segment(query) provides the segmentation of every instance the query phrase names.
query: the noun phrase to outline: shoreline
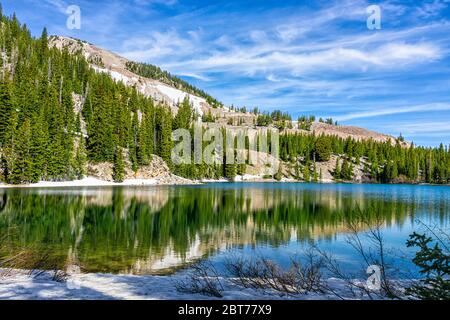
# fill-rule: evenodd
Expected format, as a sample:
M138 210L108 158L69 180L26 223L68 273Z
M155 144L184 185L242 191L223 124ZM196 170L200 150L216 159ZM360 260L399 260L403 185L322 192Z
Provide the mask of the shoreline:
M176 284L189 279L188 271L182 271L173 275L142 275L95 273L70 273L63 281L55 281L53 271L40 271L33 273L28 270L15 270L9 275L1 275L5 268L0 270L0 300L111 300L169 300L173 299L180 300L248 300L340 300L341 298L330 291L322 293L314 292L307 292L290 295L282 294L270 289L265 290L241 287L233 283L233 279L222 276L218 278L223 285L222 298L208 296L197 293L188 293L177 291ZM332 277L324 279L326 285L334 292L338 292L345 300L369 300L369 297L360 292L355 296L350 292L345 281ZM401 287L414 280L400 280L393 280ZM361 279L352 279L356 283L366 283Z
M90 176L79 180L57 181L58 182L46 181L30 184L20 184L16 185L0 183L0 189L22 188L24 189L31 188L53 188L76 187L103 187L126 186L133 187L162 186L198 185L212 183L295 183L314 183L290 179L283 179L280 181L273 179L266 179L256 176L239 176L233 181L225 179L212 179L192 180L176 176L176 179L169 183L157 178L149 179L127 179L120 183L103 180ZM383 183L375 183L353 182L342 181L324 180L325 181L315 182L317 184L338 184L379 185L384 185ZM450 186L449 184L410 183L387 183L386 185L400 185L423 186Z
M178 182L168 183L164 182L157 178L149 179L127 179L120 183L109 181L99 179L91 176L80 180L73 180L53 182L51 181L42 181L37 183L29 184L21 184L17 185L5 184L0 184L0 189L15 188L49 188L72 187L99 187L122 186L156 186L179 185L191 185L198 184L197 182L179 177L177 176Z

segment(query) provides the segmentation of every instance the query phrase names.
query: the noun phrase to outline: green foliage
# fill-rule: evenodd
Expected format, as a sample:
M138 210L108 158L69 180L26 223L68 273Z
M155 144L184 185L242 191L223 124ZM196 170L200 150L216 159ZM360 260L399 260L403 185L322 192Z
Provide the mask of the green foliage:
M315 151L314 149L315 155L315 159L320 162L325 162L329 160L331 155L332 148L331 143L331 141L329 137L324 135L322 135L316 140L315 145Z
M308 162L304 165L303 170L303 180L306 182L310 182L310 163Z
M75 171L75 175L77 179L82 179L86 174L87 154L85 145L85 141L84 137L80 137L79 140L78 146L76 150L75 162L74 167Z
M340 171L340 177L341 179L349 181L353 179L353 166L351 162L346 159L344 159Z
M214 123L215 121L215 119L211 113L211 111L209 111L209 112L203 115L202 118L202 122L207 123Z
M113 174L113 178L115 182L123 182L125 173L124 170L124 162L123 151L119 148L117 148L114 158Z
M296 161L296 159L303 158L303 165L315 158L318 162L327 159L328 152L341 156L340 166L334 174L335 179L352 180L353 176L353 165L358 165L361 159L365 159L366 166L365 171L374 182L392 183L400 179L406 182L416 183L420 182L427 183L446 184L450 183L450 149L442 144L437 148L417 147L413 145L406 147L388 142L380 142L372 140L355 140L351 138L342 139L336 136L315 136L310 134L296 133L285 133L280 136L280 156L283 161ZM321 154L325 155L322 160Z
M174 130L182 128L187 129L191 128L190 127L191 121L193 120L194 114L193 110L190 103L189 98L187 95L181 104L180 106L179 104L179 108L178 112L173 121L173 128Z
M283 176L282 173L281 168L281 166L275 175L274 174L274 179L278 181L281 181Z
M406 293L420 299L433 300L450 300L450 253L447 248L444 252L438 242L434 242L432 238L422 234L413 233L407 243L407 247L417 247L420 249L416 254L413 262L420 268L420 272L425 278L421 280L419 284L416 284L407 289ZM445 246L443 242L441 246Z
M315 120L315 118L316 117L312 116L307 117L303 115L304 116L300 116L297 121L298 121L298 128L303 130L310 131L311 129L311 127Z
M193 86L187 82L178 77L171 75L169 72L161 70L159 67L149 64L132 62L127 62L126 66L128 70L137 74L144 77L157 80L174 87L192 94L205 98L208 103L215 108L219 107L223 107L223 104L202 90Z
M335 167L334 174L333 174L335 179L337 180L341 179L341 167L340 163L339 158L336 158L336 162Z
M154 106L152 99L144 97L133 88L126 87L123 83L114 81L109 75L95 72L83 56L79 53L70 54L67 49L48 48L49 37L45 28L40 38L34 39L24 25L20 25L16 18L2 17L2 26L0 30L0 41L3 45L7 67L0 74L0 147L2 179L9 183L26 183L44 180L55 181L81 178L86 174L85 169L87 161L96 162L114 162L116 148L127 150L134 169L150 162L152 154L156 153L168 161L170 157L172 122L172 116L165 106ZM74 110L73 93L82 101L82 110Z
M259 114L257 118L257 126L267 126L271 124L272 122L272 118L267 114Z

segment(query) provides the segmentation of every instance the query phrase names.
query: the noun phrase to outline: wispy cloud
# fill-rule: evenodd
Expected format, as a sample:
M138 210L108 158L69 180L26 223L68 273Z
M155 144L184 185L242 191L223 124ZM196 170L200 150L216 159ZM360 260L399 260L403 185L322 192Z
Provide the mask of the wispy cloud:
M346 114L337 117L337 120L342 121L352 120L356 119L376 117L389 115L411 113L425 112L438 111L446 111L450 110L450 104L446 103L432 103L434 104L429 104L409 106L398 107L388 108L384 108L367 111L358 112Z

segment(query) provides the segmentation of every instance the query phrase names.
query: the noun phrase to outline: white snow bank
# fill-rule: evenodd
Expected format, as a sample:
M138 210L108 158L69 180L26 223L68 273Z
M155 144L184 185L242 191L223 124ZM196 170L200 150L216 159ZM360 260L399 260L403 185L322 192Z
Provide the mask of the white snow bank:
M145 276L98 274L74 274L69 276L67 282L57 282L52 279L52 272L47 272L35 277L30 276L24 271L18 271L13 275L0 278L0 299L85 299L89 300L98 299L154 300L175 299L214 299L210 297L198 294L188 294L177 292L175 284L186 279L186 271L170 276ZM224 286L223 299L249 300L260 299L264 300L281 299L315 300L338 299L337 295L312 293L290 296L282 296L275 292L247 289L234 285L230 280L221 278L221 282ZM336 292L343 294L348 293L345 282L331 277L327 283ZM355 296L348 296L349 299L355 299Z
M237 181L245 181L258 180L263 179L263 175L254 175L246 174L244 175L237 175L234 180Z
M201 179L200 182L203 183L216 183L229 182L229 180L223 178L221 179Z
M180 102L180 103L185 99L186 95L188 95L190 101L193 106L194 109L199 116L203 116L203 112L201 107L201 103L206 103L206 100L197 96L192 95L180 90L161 84L159 84L155 86L160 92L167 96L175 103Z
M17 186L0 184L0 188L23 187L33 188L37 188L46 187L44 188L53 187L85 187L108 186L151 186L158 185L158 181L155 179L131 179L125 180L121 183L117 183L108 181L101 180L94 177L87 177L81 180L65 181L58 182L42 181L37 183L25 185L21 185Z

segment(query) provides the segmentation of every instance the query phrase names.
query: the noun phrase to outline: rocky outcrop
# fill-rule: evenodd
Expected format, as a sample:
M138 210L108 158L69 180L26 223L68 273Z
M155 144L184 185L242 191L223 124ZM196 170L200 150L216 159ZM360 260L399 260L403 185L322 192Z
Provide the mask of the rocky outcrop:
M128 161L125 162L125 179L128 180L134 179L145 180L154 180L156 184L164 185L177 184L194 184L194 181L177 176L171 173L169 168L164 160L158 156L153 155L150 164L139 168L135 173L131 168L131 163ZM113 164L108 162L101 163L88 163L87 168L87 175L106 181L113 182Z

